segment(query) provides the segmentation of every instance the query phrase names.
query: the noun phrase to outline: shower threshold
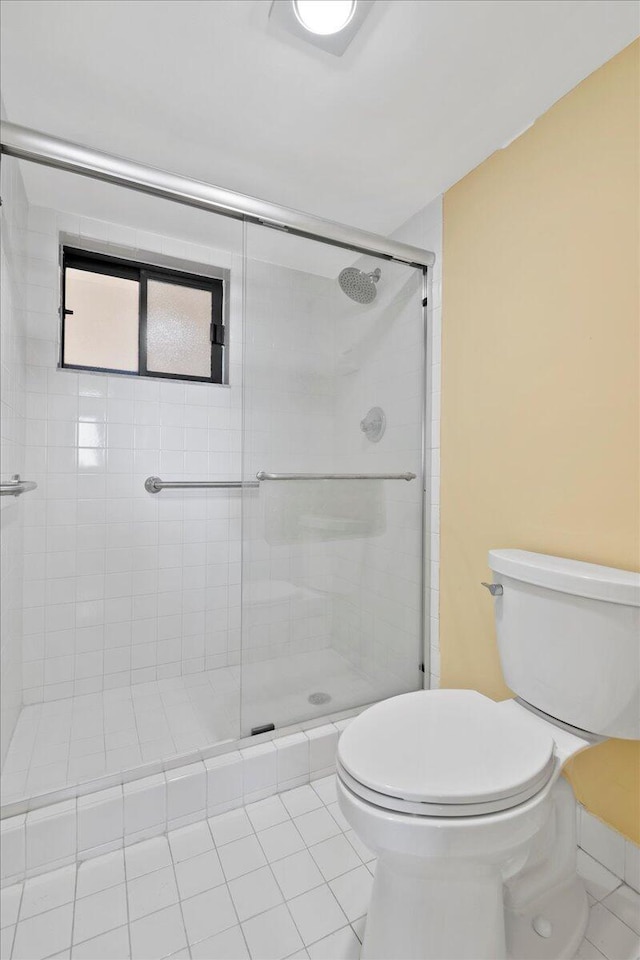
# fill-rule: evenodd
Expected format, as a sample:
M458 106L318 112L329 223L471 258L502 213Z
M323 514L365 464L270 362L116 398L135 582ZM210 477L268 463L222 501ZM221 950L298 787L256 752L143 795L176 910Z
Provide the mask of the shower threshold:
M328 648L318 651L219 669L23 707L16 726L1 776L2 806L83 784L82 793L90 782L127 772L126 779L135 779L139 767L149 774L149 764L165 762L249 735L252 727L273 723L276 728L344 711L386 696L337 652ZM308 699L319 689L328 692L332 701L315 705ZM242 695L242 732L238 727Z

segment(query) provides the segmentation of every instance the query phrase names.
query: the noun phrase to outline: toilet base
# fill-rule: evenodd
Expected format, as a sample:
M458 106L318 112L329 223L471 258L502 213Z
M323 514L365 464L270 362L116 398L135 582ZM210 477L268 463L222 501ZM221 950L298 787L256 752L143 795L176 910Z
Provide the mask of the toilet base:
M522 912L506 909L505 916L507 951L507 960L567 960L574 957L583 938L588 918L588 902L583 883L577 875L568 881L544 895ZM550 931L550 936L541 936L536 927L544 932Z
M509 811L486 817L443 819L409 816L365 803L338 778L337 793L342 812L365 843L379 854L363 941L362 960L563 960L573 957L583 937L588 917L587 895L576 871L575 797L567 781L559 777L533 799Z
M377 864L360 960L470 960L565 960L574 956L584 935L588 912L587 897L581 880L576 876L520 910L505 908L503 882L499 869L458 861L455 867L445 861L435 860L428 863L418 858L383 856Z
M458 860L454 865L445 860L389 855L380 856L377 865L360 960L390 960L395 957L407 960L500 960L506 956L502 874L497 868Z

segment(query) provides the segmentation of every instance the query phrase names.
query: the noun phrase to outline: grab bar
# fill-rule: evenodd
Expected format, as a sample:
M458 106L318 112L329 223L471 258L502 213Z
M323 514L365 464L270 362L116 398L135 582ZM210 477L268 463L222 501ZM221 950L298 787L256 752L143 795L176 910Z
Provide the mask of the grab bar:
M147 492L155 494L164 489L229 489L255 488L259 486L259 481L302 480L357 480L378 479L401 480L409 481L417 478L415 473L381 474L277 474L259 471L254 481L231 480L221 481L164 481L158 477L151 476L146 479L144 485Z
M226 480L227 481L164 481L158 477L154 476L150 476L145 481L144 486L147 492L154 494L158 493L164 489L220 489L252 487L258 487L257 481Z
M37 483L32 481L25 481L21 479L19 474L14 474L10 481L4 481L0 482L0 496L12 496L16 497L26 492L33 490L37 488Z
M367 480L372 479L403 480L408 481L416 479L416 474L410 472L402 473L380 473L376 474L354 473L334 473L318 474L312 473L306 474L302 473L298 474L292 473L268 473L264 471L259 471L256 475L258 481L304 480Z

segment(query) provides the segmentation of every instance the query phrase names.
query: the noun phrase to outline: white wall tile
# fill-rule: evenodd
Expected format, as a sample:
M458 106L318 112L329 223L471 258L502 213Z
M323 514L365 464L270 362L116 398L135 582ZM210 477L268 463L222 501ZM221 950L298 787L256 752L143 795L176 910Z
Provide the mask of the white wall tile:
M622 878L624 874L625 862L625 840L621 835L582 807L580 811L579 844L584 850L610 870L616 876Z
M22 878L26 865L26 815L19 815L0 821L0 840L2 848L2 856L0 860L0 867L3 884L14 878Z
M26 871L32 871L76 855L77 842L76 800L70 800L30 812L26 818Z
M79 853L95 847L102 846L114 841L122 841L124 829L123 796L122 786L118 786L107 790L101 791L78 798L77 805L77 844Z
M255 793L275 786L277 780L276 757L276 750L272 743L265 743L240 750L243 761L243 782L245 795Z
M620 879L600 863L582 849L577 850L577 871L584 881L587 892L596 900L600 900L612 892L620 883Z
M352 719L350 716L341 720L335 721L335 723L333 724L338 731L339 736L349 725Z
M276 749L277 781L279 785L301 778L305 779L309 777L310 761L309 741L304 733L300 732L287 736L276 738L274 742Z
M311 777L326 773L335 767L335 759L338 742L338 729L332 723L308 730L307 735L309 740Z
M196 763L166 771L165 775L167 786L167 818L169 824L197 814L203 817L206 807L206 771L203 763Z
M636 891L640 893L640 847L631 841L626 839L625 844L624 877L625 882Z
M43 208L31 208L39 229L27 234L33 283L27 289L34 310L49 311L55 322L26 343L26 374L31 390L26 402L28 437L23 468L28 465L39 485L38 493L24 509L28 524L43 503L48 506L40 537L33 532L28 546L33 567L42 558L46 570L42 577L45 592L65 575L72 580L91 563L94 567L91 581L79 578L67 612L74 626L119 624L118 629L128 637L129 657L104 657L102 647L89 651L70 650L74 662L51 664L46 644L40 666L33 660L25 676L30 703L68 695L63 683L73 683L75 692L100 689L192 672L205 666L206 641L200 654L192 654L193 616L204 615L209 598L188 588L198 576L204 583L206 564L205 555L190 567L191 578L173 592L170 608L162 608L159 578L144 596L135 590L133 580L109 575L123 572L123 551L139 549L156 550L147 568L158 576L162 563L163 533L172 529L166 545L175 555L177 543L185 551L202 537L202 522L189 523L183 506L194 501L177 494L162 494L162 504L143 491L142 484L148 474L164 470L178 476L192 470L193 478L210 473L206 452L211 448L240 449L240 418L231 429L231 410L240 410L240 378L226 388L170 382L142 381L100 374L81 374L57 369L57 322L58 274L55 255L43 260L43 239L56 249L60 224L76 220ZM132 237L130 228L82 217L79 228L84 238L115 243L115 238ZM231 294L230 352L237 372L241 335L236 284ZM160 248L176 257L186 248L180 240L144 234L150 254ZM178 621L173 645L164 644L161 659L157 631L161 618L173 615ZM227 640L229 618L217 634L216 667L230 663ZM57 500L56 485L62 477L69 516L58 532L52 530L67 510ZM158 516L163 506L179 506L181 511L168 527ZM26 627L35 633L34 586L24 607L32 616ZM180 437L163 433L167 418L179 426ZM236 495L215 493L215 502L228 504ZM42 633L57 629L48 610ZM208 420L208 412L221 416L221 428ZM211 497L205 493L197 501L205 510ZM221 464L215 464L215 476L229 475ZM148 620L155 623L155 634L147 640ZM168 456L176 444L181 451L178 458ZM228 565L221 586L228 586ZM65 677L56 676L64 665Z
M207 805L210 815L221 805L240 800L243 792L243 765L242 756L238 750L204 761L207 780Z
M164 827L167 817L167 796L166 781L163 775L158 774L125 784L123 788L124 808L124 835L140 834L144 831L154 831Z

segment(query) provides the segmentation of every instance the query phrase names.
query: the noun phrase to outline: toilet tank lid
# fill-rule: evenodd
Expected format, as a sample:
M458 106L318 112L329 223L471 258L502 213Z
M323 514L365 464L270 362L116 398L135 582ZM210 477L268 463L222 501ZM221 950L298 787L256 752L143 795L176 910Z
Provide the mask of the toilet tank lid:
M640 573L559 557L514 549L489 550L489 566L492 571L523 582L577 596L631 606L640 607Z

